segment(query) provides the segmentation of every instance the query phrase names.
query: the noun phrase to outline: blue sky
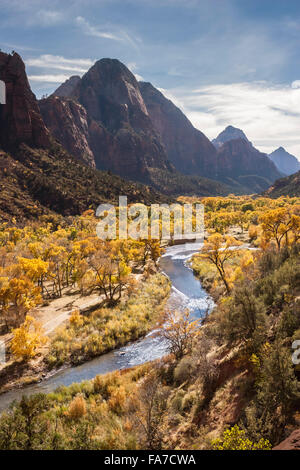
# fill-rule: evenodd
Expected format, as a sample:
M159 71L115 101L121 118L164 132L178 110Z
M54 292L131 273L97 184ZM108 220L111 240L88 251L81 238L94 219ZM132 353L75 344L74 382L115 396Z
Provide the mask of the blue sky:
M20 53L24 59L32 88L39 98L43 93L50 93L69 76L76 74L82 75L94 61L103 57L117 58L126 64L139 78L152 83L175 101L199 129L211 139L228 124L242 128L259 149L268 152L281 145L300 158L300 2L295 0L114 0L22 0L0 0L0 48L8 53L13 49Z

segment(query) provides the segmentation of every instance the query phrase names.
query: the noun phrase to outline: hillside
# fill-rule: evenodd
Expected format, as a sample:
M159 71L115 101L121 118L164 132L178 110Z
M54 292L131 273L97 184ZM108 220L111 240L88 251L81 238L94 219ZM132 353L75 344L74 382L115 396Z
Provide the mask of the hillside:
M284 178L278 179L264 194L269 197L276 198L282 196L288 196L292 197L296 196L300 196L300 170L296 173Z
M19 224L26 219L35 218L41 214L53 212L66 216L79 214L90 208L96 209L99 204L107 202L117 203L119 195L127 195L129 203L138 202L149 204L162 201L166 202L168 199L151 188L143 185L124 180L118 176L92 169L79 163L57 144L53 143L51 150L39 149L33 149L23 144L15 154L13 158L8 152L0 151L0 173L1 177L0 190L0 213L2 220L10 220L14 216Z

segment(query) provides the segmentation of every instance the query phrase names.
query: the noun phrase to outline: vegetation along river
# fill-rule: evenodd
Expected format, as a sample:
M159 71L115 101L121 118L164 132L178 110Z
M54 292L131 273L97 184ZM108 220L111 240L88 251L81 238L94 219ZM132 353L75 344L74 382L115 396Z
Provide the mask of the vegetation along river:
M0 411L6 409L13 400L19 399L24 395L36 393L48 393L63 385L66 386L86 380L93 379L96 375L110 372L130 367L163 357L167 352L167 343L153 331L145 337L126 346L103 355L79 366L64 369L39 383L20 389L13 390L0 395ZM196 243L188 243L169 247L160 260L160 268L169 278L172 283L172 290L166 308L180 310L188 309L193 319L202 317L213 307L213 301L203 288L191 269L187 264L189 258L200 249L200 245Z

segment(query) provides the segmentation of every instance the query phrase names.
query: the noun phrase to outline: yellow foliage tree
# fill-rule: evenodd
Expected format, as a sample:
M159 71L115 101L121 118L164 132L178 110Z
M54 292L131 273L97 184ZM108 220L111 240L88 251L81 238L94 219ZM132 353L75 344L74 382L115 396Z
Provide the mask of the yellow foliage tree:
M288 234L292 231L296 240L299 238L300 228L300 218L298 215L291 213L284 207L271 210L261 215L259 220L261 224L264 240L269 241L274 240L276 244L278 251L280 251L284 239L288 245Z
M209 236L205 242L201 252L200 257L212 263L216 267L221 279L223 282L225 287L228 294L230 293L230 287L227 279L227 275L225 270L226 264L232 257L236 255L236 250L233 248L242 244L233 237L223 237L220 233L216 233Z
M27 315L24 323L18 328L13 330L13 336L10 347L12 352L16 358L19 358L26 361L35 356L39 347L43 345L47 342L47 338L43 334L42 328L40 324L32 317Z

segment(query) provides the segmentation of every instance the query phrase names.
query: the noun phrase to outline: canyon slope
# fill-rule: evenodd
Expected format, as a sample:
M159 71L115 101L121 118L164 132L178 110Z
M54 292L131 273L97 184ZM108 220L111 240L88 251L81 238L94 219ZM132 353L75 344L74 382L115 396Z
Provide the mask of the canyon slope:
M298 172L289 176L276 180L274 184L265 192L265 195L274 198L280 197L281 196L300 197L300 170Z
M169 160L171 161L178 170L185 174L201 175L210 178L216 178L217 158L217 153L214 147L207 137L200 131L196 129L180 109L176 106L159 91L149 83L141 82L139 84L141 93L153 124L161 139L166 149Z

